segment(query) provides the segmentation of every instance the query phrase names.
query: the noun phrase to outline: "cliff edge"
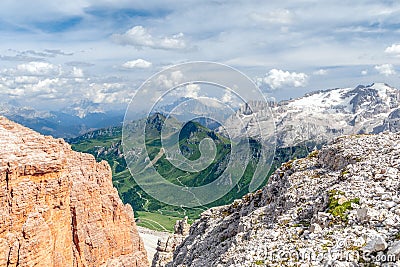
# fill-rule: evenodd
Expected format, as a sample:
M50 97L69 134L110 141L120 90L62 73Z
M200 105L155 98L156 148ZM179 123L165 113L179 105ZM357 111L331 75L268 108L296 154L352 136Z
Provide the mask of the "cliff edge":
M72 151L69 145L61 139L41 135L29 129L10 121L4 117L0 118L0 266L122 266L131 267L148 266L145 249L136 229L132 207L123 204L112 184L112 177L110 168L106 162L97 163L93 156Z

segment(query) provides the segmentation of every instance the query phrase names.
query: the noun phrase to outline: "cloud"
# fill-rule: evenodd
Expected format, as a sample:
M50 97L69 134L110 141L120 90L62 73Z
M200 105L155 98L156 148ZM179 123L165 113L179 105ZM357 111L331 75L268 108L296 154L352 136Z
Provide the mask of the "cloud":
M153 37L147 29L142 26L135 26L123 34L115 34L111 37L114 42L121 45L129 45L133 46L137 48L142 48L147 47L155 49L165 49L167 50L182 49L186 48L186 43L184 39L184 34L180 33L170 36Z
M65 65L68 66L83 67L90 67L94 66L94 64L86 62L80 61L68 61L70 62L66 62Z
M18 65L16 69L19 72L24 73L30 75L39 75L37 76L50 75L55 74L59 72L59 67L56 66L52 64L45 62L28 62L30 63L26 63Z
M59 97L80 98L91 83L96 88L104 88L103 83L108 82L139 86L147 77L144 71L129 72L120 67L125 61L139 59L150 59L154 66L161 66L193 60L207 60L230 64L252 77L259 77L265 87L270 84L263 82L264 77L275 88L294 85L293 80L289 82L269 79L264 74L273 68L307 73L311 79L296 78L303 84L302 80L308 80L306 88L288 92L277 90L272 93L279 99L299 96L312 88L344 87L350 84L360 84L361 70L369 70L368 75L380 75L373 67L383 63L396 64L398 44L400 1L366 1L338 3L334 1L304 1L274 0L262 2L252 1L202 1L201 5L191 0L184 2L138 1L133 8L131 1L123 0L100 0L70 1L61 8L57 1L40 1L40 5L33 1L22 0L18 1L0 1L0 33L3 38L0 47L1 68L12 69L15 73L8 72L0 76L5 79L3 86L12 89L14 96L24 91L30 97L34 97L24 85L35 84L34 79L59 78L57 88ZM21 63L46 62L55 65L54 73L35 75L28 71L17 71L16 66ZM385 82L399 85L400 75L385 77ZM330 73L324 77L312 73L322 67ZM0 87L0 98L7 98L8 89ZM103 96L98 99L122 99L122 93L109 98ZM74 22L74 18L80 18L73 27L68 27L68 22ZM111 95L110 87L98 94ZM173 84L171 77L166 77L166 83ZM83 72L84 78L72 77L81 75L79 69ZM93 89L91 96L95 97L97 91ZM77 67L74 74L72 67ZM57 70L61 66L61 73Z
M199 97L198 93L199 93L201 88L200 87L198 84L188 84L187 86L186 84L186 89L184 93L184 97L192 98L197 99Z
M77 67L73 67L72 72L72 76L76 78L83 78L84 76L83 69Z
M167 77L167 75L162 74L158 77L156 82L157 82L159 86L163 86L164 88L162 89L170 89L178 85L182 82L183 78L183 75L181 71L177 70L178 71L174 71L169 74L169 77Z
M51 105L54 111L59 109L83 98L88 99L96 103L104 103L111 104L126 103L133 96L132 83L123 82L120 78L117 83L109 77L86 77L84 69L73 66L66 66L56 65L45 62L30 62L15 66L14 68L0 69L0 96L7 101L11 99L15 99L30 106L34 106L42 108L50 108Z
M152 63L143 59L135 59L137 60L129 61L128 61L123 64L122 65L123 68L131 69L136 68L150 68L152 65Z
M272 89L276 89L281 88L285 86L294 87L303 87L307 85L308 79L309 78L307 74L303 73L299 73L286 71L275 69L271 69L266 75L264 78L258 78L257 81L258 84L262 84L262 83L266 84Z
M377 65L374 67L379 73L383 75L388 76L396 74L396 72L393 65L391 64L383 64L381 65Z
M327 75L328 71L324 69L320 69L318 70L313 72L314 75L321 75L319 76Z
M368 74L368 70L362 70L361 72L361 76L362 75L364 76Z
M290 24L292 21L292 14L289 10L285 9L275 9L277 10L273 10L262 13L260 12L255 12L250 14L250 18L257 22L265 23L270 24Z
M232 94L230 90L226 89L224 95L223 95L221 100L223 101L221 102L227 103L231 103L232 101Z
M393 44L385 49L385 53L392 54L398 56L400 56L400 44Z
M63 51L59 49L45 49L42 51L29 50L21 51L14 51L18 54L23 55L28 55L41 57L45 57L52 58L58 56L71 56L74 54L72 53L68 53Z
M8 53L12 53L14 55L0 55L0 59L6 61L19 61L30 62L35 61L37 62L42 61L46 61L46 58L54 58L58 56L71 56L74 54L72 53L67 53L59 49L55 49L33 50L27 50L21 51L13 49L8 49Z

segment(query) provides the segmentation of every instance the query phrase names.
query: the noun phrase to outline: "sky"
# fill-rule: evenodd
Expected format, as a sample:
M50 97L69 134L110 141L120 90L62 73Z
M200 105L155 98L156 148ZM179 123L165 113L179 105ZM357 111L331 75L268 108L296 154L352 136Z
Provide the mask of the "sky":
M400 2L387 0L331 1L298 0L244 1L202 0L176 1L80 0L61 1L57 0L18 1L1 0L0 5L0 100L31 106L40 109L60 109L77 101L86 100L115 107L125 107L137 89L147 78L168 66L191 61L214 61L232 66L247 75L261 88L265 95L279 100L298 97L310 91L341 87L355 87L360 84L366 85L375 82L383 82L400 89Z

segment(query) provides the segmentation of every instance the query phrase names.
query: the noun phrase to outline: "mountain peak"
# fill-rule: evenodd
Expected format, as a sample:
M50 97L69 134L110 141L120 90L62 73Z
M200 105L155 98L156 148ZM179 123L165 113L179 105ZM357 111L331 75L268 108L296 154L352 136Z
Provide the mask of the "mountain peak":
M341 135L347 134L368 133L376 133L388 130L393 131L400 128L400 124L397 110L400 109L400 91L390 85L383 83L374 83L370 85L360 85L354 88L337 88L313 92L299 98L288 101L283 101L272 107L272 111L276 124L276 131L278 146L285 147L292 146L311 141L318 143L325 143ZM234 132L239 136L243 131L252 132L255 117L259 122L268 121L270 116L268 112L263 112L264 107L253 113L249 109L243 108L240 111L244 126L239 128L240 124L233 120L230 122L229 129L238 129Z
M82 99L63 109L62 111L68 114L76 116L82 119L92 113L105 113L104 109L102 108L100 104L96 103L93 102L87 99Z

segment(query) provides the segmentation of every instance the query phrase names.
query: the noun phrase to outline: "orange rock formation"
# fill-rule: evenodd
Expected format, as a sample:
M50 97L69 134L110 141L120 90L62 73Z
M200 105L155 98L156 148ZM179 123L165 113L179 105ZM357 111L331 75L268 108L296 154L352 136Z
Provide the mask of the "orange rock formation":
M72 151L69 145L61 139L41 135L29 129L12 122L0 116L0 266L71 266L76 267L85 266L89 267L100 266L148 266L145 249L137 231L131 206L123 204L112 184L111 170L106 162L97 163L93 156Z

